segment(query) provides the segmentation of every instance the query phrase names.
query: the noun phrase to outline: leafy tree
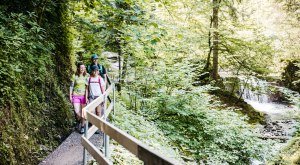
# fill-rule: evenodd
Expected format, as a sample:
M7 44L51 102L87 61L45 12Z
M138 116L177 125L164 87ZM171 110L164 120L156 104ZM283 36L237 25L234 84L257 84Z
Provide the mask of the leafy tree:
M176 64L175 67L169 67L162 62L156 66L154 70L150 73L148 71L140 72L136 75L135 81L128 85L128 94L130 99L127 106L132 108L142 115L155 122L164 132L168 138L170 138L174 145L180 148L181 154L193 157L197 162L202 162L206 164L245 164L249 163L251 158L266 159L269 155L269 151L265 142L257 138L247 123L241 119L242 117L229 110L225 110L219 111L213 108L215 105L209 104L211 98L207 93L208 89L213 88L208 86L198 87L193 87L191 82L193 75L187 74L189 69L188 61Z

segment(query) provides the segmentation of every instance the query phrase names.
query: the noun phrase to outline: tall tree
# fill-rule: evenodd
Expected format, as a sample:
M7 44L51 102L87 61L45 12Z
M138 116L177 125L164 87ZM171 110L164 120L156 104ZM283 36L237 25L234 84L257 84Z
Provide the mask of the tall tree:
M215 80L217 80L219 76L218 73L218 60L219 52L218 54L219 44L219 35L218 31L219 23L218 12L219 14L219 8L221 0L213 0L212 4L213 6L212 22L213 34L213 43L212 47L213 53L213 63L212 78Z

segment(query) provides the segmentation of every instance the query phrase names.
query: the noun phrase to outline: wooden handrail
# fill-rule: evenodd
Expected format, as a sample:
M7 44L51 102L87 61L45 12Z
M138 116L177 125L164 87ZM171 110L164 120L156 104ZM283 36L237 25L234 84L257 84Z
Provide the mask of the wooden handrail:
M99 103L100 101L100 105L104 100L104 98L102 94L101 96L100 96L94 100L85 107L84 107L82 111L85 112L88 110L95 109L98 105L99 107Z
M97 127L103 132L108 135L128 150L135 155L140 159L146 164L164 165L168 165L175 164L175 161L173 160L168 159L151 149L135 138L123 131L101 118L92 113L88 112L87 113L87 117L91 123Z
M178 164L174 160L166 158L162 155L158 153L151 149L140 141L118 128L111 124L106 120L115 105L114 99L107 108L106 104L106 100L108 100L108 96L112 91L115 92L115 85L111 84L107 89L103 95L92 101L89 105L85 107L83 111L86 117L87 123L89 122L94 125L86 131L85 135L82 136L81 143L88 152L95 158L98 163L103 164L111 164L105 156L107 153L107 147L105 148L106 154L104 155L98 150L96 148L92 143L90 143L88 139L99 129L106 134L105 138L109 137L108 136L115 140L124 147L135 155L146 164L152 165L163 165ZM105 112L101 118L90 111L98 106L104 102L105 104ZM107 146L108 144L107 138L106 140ZM86 158L86 151L85 154L85 158ZM86 163L86 161L83 162Z

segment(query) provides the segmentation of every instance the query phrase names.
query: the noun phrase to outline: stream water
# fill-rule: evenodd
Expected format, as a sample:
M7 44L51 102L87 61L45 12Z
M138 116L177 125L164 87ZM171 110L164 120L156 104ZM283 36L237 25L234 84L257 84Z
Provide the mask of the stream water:
M294 104L287 101L287 96L292 97L297 100L300 100L299 93L291 91L287 89L282 87L276 86L276 84L269 83L254 77L238 76L240 77L229 77L225 78L225 85L227 90L234 93L239 97L242 98L255 109L260 112L266 114L266 125L258 126L257 130L261 137L265 139L277 139L278 143L272 147L276 150L281 149L292 136L295 131L296 121L294 118L296 114L300 115L300 109ZM252 165L265 164L255 160L252 163Z

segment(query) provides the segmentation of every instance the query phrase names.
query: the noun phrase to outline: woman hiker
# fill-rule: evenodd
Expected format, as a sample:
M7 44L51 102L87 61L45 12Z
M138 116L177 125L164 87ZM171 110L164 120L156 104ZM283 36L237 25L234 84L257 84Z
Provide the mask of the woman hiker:
M93 65L92 67L91 65L91 74L87 81L88 96L89 102L91 102L103 94L104 94L105 90L105 83L102 77L100 76L99 75L99 70L97 65ZM95 112L97 116L102 116L104 112L103 111L103 107L104 106L100 105L96 108Z
M88 98L90 103L97 98L105 93L105 83L102 77L100 76L99 75L99 70L97 65L92 65L91 68L91 74L87 81ZM95 112L96 115L100 117L104 114L104 103L101 103L100 105L96 107ZM99 130L94 133L99 134L100 132Z
M82 110L86 105L87 101L86 97L87 80L89 76L89 75L86 71L85 65L81 63L80 62L77 66L77 70L75 74L72 76L70 90L70 100L74 107L75 114L77 122L76 128L81 134L84 133L84 129L85 121L82 115Z

